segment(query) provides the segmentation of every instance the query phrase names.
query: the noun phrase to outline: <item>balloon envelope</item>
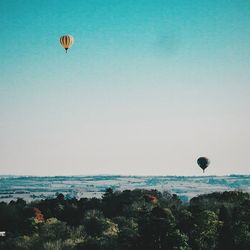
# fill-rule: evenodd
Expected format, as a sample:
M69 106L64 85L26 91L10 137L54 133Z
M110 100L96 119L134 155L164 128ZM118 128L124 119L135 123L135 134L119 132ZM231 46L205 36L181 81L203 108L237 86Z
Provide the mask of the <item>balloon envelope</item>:
M74 41L74 40L73 36L69 35L64 35L60 37L60 42L62 46L66 51L66 53L68 49L73 45Z
M201 169L202 167L204 173L205 170L208 166L210 162L208 158L204 157L200 157L197 159L197 163L200 167Z

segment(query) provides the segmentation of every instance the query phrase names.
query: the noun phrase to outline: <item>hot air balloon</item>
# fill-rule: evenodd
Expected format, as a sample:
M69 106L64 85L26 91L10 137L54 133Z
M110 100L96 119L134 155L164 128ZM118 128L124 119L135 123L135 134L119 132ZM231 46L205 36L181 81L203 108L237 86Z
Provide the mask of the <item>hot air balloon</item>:
M197 164L198 164L201 169L202 167L203 172L203 174L205 170L208 166L210 162L208 158L204 157L199 157L197 160Z
M70 35L64 35L60 37L60 42L62 46L65 50L67 52L68 49L72 46L74 42L74 38Z

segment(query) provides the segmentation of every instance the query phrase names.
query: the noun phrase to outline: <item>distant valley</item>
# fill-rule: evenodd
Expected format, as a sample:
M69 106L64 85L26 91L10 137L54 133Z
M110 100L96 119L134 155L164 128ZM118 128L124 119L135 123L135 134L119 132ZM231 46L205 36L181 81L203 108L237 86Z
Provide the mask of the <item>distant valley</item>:
M137 189L135 188L146 189L156 189L160 191L168 191L174 194L176 194L185 202L189 201L192 197L202 194L214 192L220 192L234 190L240 190L250 192L250 175L209 176L137 176L102 175L98 176L59 176L49 177L27 176L0 176L0 201L8 202L18 198L22 198L27 201L56 197L55 194L62 193L68 198L76 197L78 199L85 197L101 197L107 188L111 188L114 190Z

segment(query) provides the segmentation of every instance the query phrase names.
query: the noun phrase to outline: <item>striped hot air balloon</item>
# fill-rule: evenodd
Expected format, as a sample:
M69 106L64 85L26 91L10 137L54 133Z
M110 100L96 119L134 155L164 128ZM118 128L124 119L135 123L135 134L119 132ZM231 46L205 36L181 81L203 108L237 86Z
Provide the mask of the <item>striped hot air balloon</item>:
M60 42L62 46L65 50L67 52L68 49L73 45L74 41L74 40L73 36L69 35L64 35L60 37Z

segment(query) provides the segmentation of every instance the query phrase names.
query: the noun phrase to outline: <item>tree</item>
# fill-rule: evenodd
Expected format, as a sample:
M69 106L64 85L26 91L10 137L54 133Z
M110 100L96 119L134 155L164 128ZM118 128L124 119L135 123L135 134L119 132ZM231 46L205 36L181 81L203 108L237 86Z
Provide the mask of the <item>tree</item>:
M218 216L212 211L208 210L205 210L196 216L195 221L194 229L191 235L193 239L193 244L192 248L194 249L211 250L216 248L217 244L217 239L219 234L219 230L222 225L222 222L218 220Z
M166 208L154 207L151 212L143 211L141 218L139 221L139 233L141 237L142 241L141 249L164 249L168 250L173 249L188 249L187 236L182 233L176 228L176 224L175 219L170 209Z
M223 205L220 209L219 212L219 220L223 223L219 231L218 248L221 249L233 250L234 248L234 244L233 240L234 236L232 230L232 225L231 227L232 219L229 210L226 206Z

